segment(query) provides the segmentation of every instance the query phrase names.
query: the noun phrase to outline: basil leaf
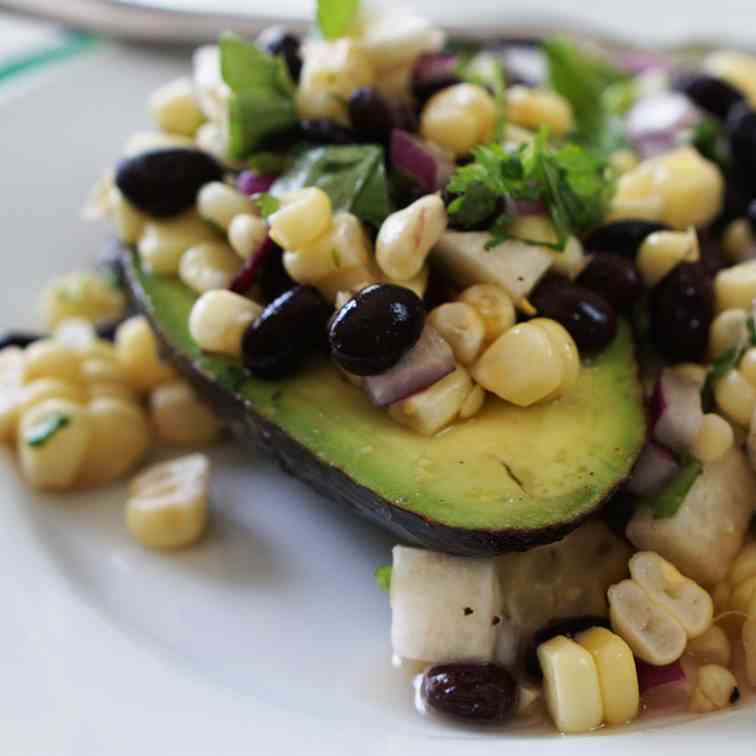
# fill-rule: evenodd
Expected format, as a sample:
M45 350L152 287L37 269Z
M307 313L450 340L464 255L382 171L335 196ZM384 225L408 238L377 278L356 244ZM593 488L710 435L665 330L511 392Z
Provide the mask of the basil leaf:
M317 0L317 23L322 35L326 39L334 39L344 35L355 18L360 4L359 0Z
M261 215L266 219L280 208L280 201L269 193L264 193L254 199L256 205L260 211Z
M392 570L393 569L391 565L385 565L376 569L374 574L376 582L381 589L389 592L391 584Z
M41 447L59 431L70 423L70 416L61 413L52 415L43 422L33 428L30 434L26 436L25 440L28 446L33 447Z
M661 492L649 502L655 519L663 519L672 517L676 515L692 487L702 472L702 464L697 460L689 458L677 474L664 488Z
M613 103L608 91L611 86L628 80L629 76L617 70L607 61L597 55L593 55L579 48L571 41L561 38L552 38L543 43L548 63L550 83L555 90L570 102L575 119L576 137L582 144L604 151L615 149L624 143L623 129L616 116L611 110Z
M295 89L283 57L270 55L233 33L226 33L221 38L220 43L222 76L231 91L229 102L229 154L234 159L244 159L269 137L295 127L298 121L294 98Z
M299 153L291 169L277 180L269 192L275 197L280 197L289 192L312 186L319 187L329 195L335 211L343 210L351 212L368 224L377 227L392 213L392 207L389 197L382 148L372 145L322 146L304 150Z

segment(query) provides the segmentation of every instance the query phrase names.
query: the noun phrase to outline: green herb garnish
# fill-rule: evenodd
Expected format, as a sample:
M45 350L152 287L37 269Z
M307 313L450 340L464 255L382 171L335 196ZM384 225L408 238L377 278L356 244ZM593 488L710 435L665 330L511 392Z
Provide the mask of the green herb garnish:
M491 197L543 201L551 217L558 239L554 245L535 240L523 240L562 251L570 235L579 233L598 223L604 216L613 186L606 176L606 163L582 147L571 143L559 148L549 147L547 129L542 129L531 144L522 146L512 152L497 144L480 147L474 151L474 161L458 169L449 184L449 190L458 195L448 208L451 214L462 213L475 215L477 205L486 204L480 210L480 215L490 205ZM509 227L514 219L512 215L499 215L490 230L493 236L487 247L492 248L509 238Z
M376 569L374 574L376 582L381 589L389 592L391 584L392 570L392 565L385 565Z
M746 322L747 338L745 342L734 346L722 353L710 366L701 390L702 402L705 411L710 411L714 405L714 387L717 381L725 377L731 370L736 369L746 352L752 347L756 346L756 322L753 315L747 318Z
M261 151L251 155L248 159L248 165L251 170L259 174L272 175L277 175L282 173L289 168L289 156L283 153L267 151Z
M691 457L684 460L683 465L675 476L664 488L659 494L648 501L655 519L666 519L676 515L692 487L702 472L702 466L700 462Z
M563 38L551 38L544 43L548 64L550 85L570 102L575 120L575 139L583 145L608 153L625 144L623 129L615 109L617 105L617 90L609 89L618 84L626 82L631 78L617 69L602 57L579 48L572 42Z
M229 363L223 364L219 369L215 360L206 364L212 364L215 380L222 386L233 393L238 393L242 387L250 377L246 370L240 365Z
M271 188L271 194L277 198L288 192L316 185L329 195L334 211L342 210L351 212L365 222L378 228L393 210L389 197L382 148L374 145L349 145L345 146L325 146L301 150L290 170L279 178Z
M70 417L62 413L52 415L33 428L30 434L26 436L26 442L29 447L41 447L55 435L60 430L69 425L70 421Z
M298 121L294 98L295 87L283 57L270 55L234 33L227 33L221 36L220 44L222 76L231 91L229 103L229 149L230 157L241 160L248 156L271 136L295 127Z
M334 39L345 35L355 19L360 5L360 0L317 0L317 23L322 36L326 39Z
M261 215L266 219L280 209L280 201L275 197L268 193L263 193L253 199L255 204L260 211Z

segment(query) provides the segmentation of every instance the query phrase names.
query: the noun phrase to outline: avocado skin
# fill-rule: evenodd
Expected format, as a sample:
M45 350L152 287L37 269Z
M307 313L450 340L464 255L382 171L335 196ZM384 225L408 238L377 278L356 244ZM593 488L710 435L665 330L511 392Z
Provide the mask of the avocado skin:
M167 338L160 321L141 282L135 254L123 248L123 268L127 291L136 309L147 317L159 341L162 354L214 409L235 437L243 443L265 451L271 455L285 472L305 483L325 498L339 502L397 536L403 542L460 556L487 557L509 552L524 551L534 547L559 541L596 513L625 481L620 479L592 509L550 525L526 530L513 528L492 530L449 526L405 509L357 482L337 466L323 462L309 449L291 437L280 427L256 411L254 405L226 388L206 374L192 358L174 347Z

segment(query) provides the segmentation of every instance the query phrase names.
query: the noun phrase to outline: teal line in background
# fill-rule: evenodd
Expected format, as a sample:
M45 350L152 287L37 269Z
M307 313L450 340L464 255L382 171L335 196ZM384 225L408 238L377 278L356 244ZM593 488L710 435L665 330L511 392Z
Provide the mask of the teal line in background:
M46 46L11 58L4 62L0 62L0 82L15 76L44 66L54 62L61 61L76 55L98 44L99 39L95 36L79 32L71 32L64 35L62 40L58 45Z

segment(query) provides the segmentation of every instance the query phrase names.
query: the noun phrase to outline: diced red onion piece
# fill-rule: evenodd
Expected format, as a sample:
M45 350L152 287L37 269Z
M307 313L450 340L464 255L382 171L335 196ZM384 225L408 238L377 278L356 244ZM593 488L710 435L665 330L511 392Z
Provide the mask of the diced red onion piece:
M456 56L447 54L433 53L420 56L416 62L413 69L413 79L419 83L426 83L430 84L437 81L442 81L456 74L458 61Z
M514 200L514 213L519 216L536 215L540 215L546 212L546 206L542 200Z
M651 690L667 685L684 683L686 680L686 676L680 661L664 666L654 666L636 658L636 664L638 675L639 688L642 695Z
M521 44L513 44L507 46L501 54L506 72L508 82L522 84L529 86L538 86L544 83L548 77L548 67L545 55L541 49L533 46Z
M237 180L237 187L239 191L249 196L260 193L267 192L275 181L277 177L273 176L259 174L252 171L243 171L239 176Z
M667 449L650 441L644 448L634 468L628 484L629 492L637 496L651 496L660 492L666 483L670 481L679 470L680 466L672 453Z
M664 92L640 99L629 111L626 118L626 136L642 157L650 157L673 148L678 143L680 134L683 130L692 127L700 118L700 113L687 96L678 92Z
M406 398L423 390L440 380L454 371L456 367L453 352L445 340L431 326L426 325L416 345L391 369L379 375L367 377L364 384L370 400L379 407L383 407Z
M270 237L268 235L260 246L246 261L229 286L230 291L240 294L246 294L254 283L263 265L276 247Z
M393 166L400 172L411 177L417 182L421 189L427 192L435 192L443 186L454 171L453 161L444 152L429 145L405 131L400 129L394 129L391 136L390 159Z
M700 429L703 417L700 388L698 384L681 376L671 369L664 369L656 385L652 399L653 438L662 445L676 451L690 451Z
M629 51L619 53L614 57L614 62L617 67L626 72L632 74L639 74L651 71L661 71L670 70L672 66L672 61L669 57L656 52L644 51Z

